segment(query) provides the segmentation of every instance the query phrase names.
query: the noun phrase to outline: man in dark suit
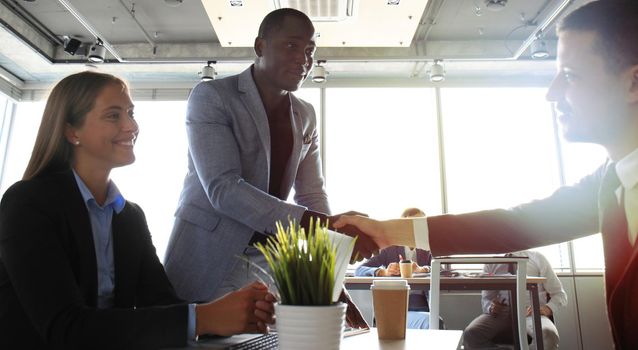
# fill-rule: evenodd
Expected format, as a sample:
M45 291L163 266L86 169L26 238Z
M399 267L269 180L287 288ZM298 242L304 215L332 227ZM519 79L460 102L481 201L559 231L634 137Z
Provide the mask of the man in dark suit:
M638 72L638 2L631 0L592 1L564 17L558 27L558 72L548 91L547 100L554 102L564 137L570 141L595 143L606 147L610 160L593 173L574 185L562 187L549 197L506 210L491 210L458 215L443 215L420 219L379 221L354 216L341 218L334 226L352 224L373 237L381 247L395 244L408 245L431 250L434 255L474 253L495 253L521 250L570 240L598 232L602 232L605 260L605 294L611 329L616 349L638 349L638 334L635 330L638 320L638 246L635 241L638 231Z

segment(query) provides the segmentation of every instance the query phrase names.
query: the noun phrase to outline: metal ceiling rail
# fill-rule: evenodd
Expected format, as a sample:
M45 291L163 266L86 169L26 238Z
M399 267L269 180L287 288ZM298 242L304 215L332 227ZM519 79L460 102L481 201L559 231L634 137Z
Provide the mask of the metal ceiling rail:
M132 18L137 25L140 30L143 34L149 44L150 44L152 48L153 54L155 54L156 48L156 44L151 38L142 25L137 19L135 15L135 12L134 8L135 4L134 2L131 9L129 9L123 0L119 0L119 3L125 8L127 12Z
M66 8L80 23L87 30L97 39L100 39L104 47L110 52L112 56L120 62L124 61L123 59L117 52L104 36L95 29L89 22L69 1L65 0L58 0L58 2Z
M573 0L563 0L562 3L557 6L534 30L528 37L514 54L512 59L517 60L522 54L537 37L541 33L553 23L556 18L560 15L567 6L571 4Z

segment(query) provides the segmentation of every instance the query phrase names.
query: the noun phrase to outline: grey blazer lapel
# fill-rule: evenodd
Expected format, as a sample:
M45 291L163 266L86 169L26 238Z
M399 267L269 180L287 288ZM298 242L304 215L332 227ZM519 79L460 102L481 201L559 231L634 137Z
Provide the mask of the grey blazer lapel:
M255 124L263 147L266 151L268 168L270 168L270 150L271 148L270 133L267 116L260 96L252 75L252 66L245 70L238 76L238 85L239 97L245 105Z

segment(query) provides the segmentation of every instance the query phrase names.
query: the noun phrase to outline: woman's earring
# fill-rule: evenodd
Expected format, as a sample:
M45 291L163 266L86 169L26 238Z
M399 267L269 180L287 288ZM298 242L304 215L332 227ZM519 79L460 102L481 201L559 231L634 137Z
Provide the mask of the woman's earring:
M77 140L73 143L77 146L80 145L80 141L78 140Z

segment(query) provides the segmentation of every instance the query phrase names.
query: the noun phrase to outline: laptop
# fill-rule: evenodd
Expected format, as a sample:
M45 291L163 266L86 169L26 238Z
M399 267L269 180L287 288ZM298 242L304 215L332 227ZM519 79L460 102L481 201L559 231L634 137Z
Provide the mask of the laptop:
M278 349L277 333L272 332L268 334L241 334L228 337L214 336L204 336L199 338L197 342L191 342L190 345L195 347L207 349L240 350L267 349ZM354 329L347 326L344 330L344 337L352 336L369 332L369 328Z
M194 347L206 349L242 350L263 349L278 349L277 337L276 333L272 333L268 334L240 334L227 337L217 336L200 336L196 342L189 342L190 347Z

